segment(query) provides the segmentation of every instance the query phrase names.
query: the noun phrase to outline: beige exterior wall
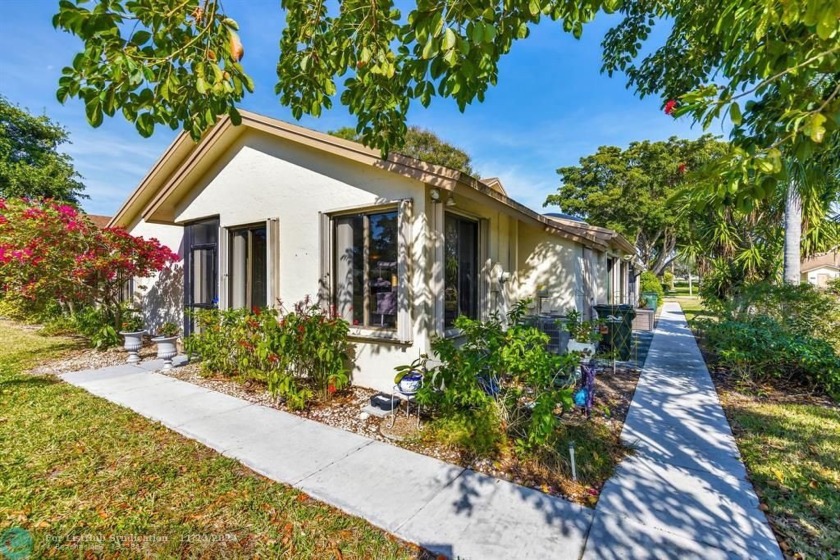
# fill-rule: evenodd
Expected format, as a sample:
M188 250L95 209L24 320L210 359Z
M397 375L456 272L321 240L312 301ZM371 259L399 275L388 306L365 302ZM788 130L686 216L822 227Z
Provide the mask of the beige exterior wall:
M322 267L321 214L356 208L362 209L412 199L406 248L409 256L408 276L411 342L370 338L374 332L356 329L352 340L356 347L355 384L391 392L395 366L408 363L429 350L432 336L443 333L443 233L447 211L480 221L480 312L485 319L493 310L503 316L515 300L542 296L542 312L563 312L573 307L588 314L591 302L606 302L606 255L564 238L526 220L475 192L455 192L448 206L446 190L436 203L430 196L431 187L414 180L249 129L190 189L188 196L176 204L177 224L218 216L221 229L279 219L278 255L279 261L278 286L273 287L287 307L309 295L317 296ZM135 281L149 288L140 294L149 324L180 319L183 307L183 274L180 266L163 278ZM138 222L131 229L133 234L156 237L184 256L183 227ZM227 270L220 270L219 294L228 290Z
M150 223L141 220L128 229L133 235L156 239L180 256L181 260L159 273L149 278L134 278L134 296L143 317L146 328L153 332L165 322L172 322L181 327L183 320L183 278L184 246L183 227Z
M840 270L831 266L827 266L825 267L821 267L814 269L802 274L802 281L807 282L818 287L825 287L827 283L836 278L840 277Z
M426 236L424 185L416 181L285 141L254 131L248 131L192 190L190 196L178 204L176 220L181 223L218 215L221 229L279 218L279 286L275 287L282 302L288 307L308 296L317 298L321 269L320 212L329 213L354 208L360 209L395 203L402 199L413 199L409 249L412 265L409 270L412 340L410 344L381 340L367 340L371 332L354 328L356 349L354 382L359 385L390 391L395 367L412 361L428 348L428 330L425 323L430 296L427 269L425 265ZM219 294L228 289L226 271L220 270Z

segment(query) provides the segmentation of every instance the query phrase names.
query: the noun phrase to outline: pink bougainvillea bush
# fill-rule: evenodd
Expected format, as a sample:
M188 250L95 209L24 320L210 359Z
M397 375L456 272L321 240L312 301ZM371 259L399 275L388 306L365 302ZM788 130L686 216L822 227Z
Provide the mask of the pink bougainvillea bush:
M95 306L103 310L119 331L121 317L119 295L124 284L134 277L150 277L180 258L157 240L132 236L121 228L98 228L88 219L87 215L70 205L50 200L0 199L0 297L11 298L28 303L33 310L57 303L68 312L87 306Z

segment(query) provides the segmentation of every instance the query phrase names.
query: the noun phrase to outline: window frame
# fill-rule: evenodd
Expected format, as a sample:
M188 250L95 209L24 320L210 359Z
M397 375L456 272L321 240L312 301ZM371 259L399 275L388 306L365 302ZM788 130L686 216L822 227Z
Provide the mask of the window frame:
M442 235L443 233L442 265L445 271L446 249L446 216L451 216L461 221L474 223L476 229L475 252L474 259L476 279L475 286L475 315L474 319L481 320L485 319L485 274L482 261L485 257L486 219L454 209L444 209ZM442 308L443 316L441 320L445 337L461 337L461 331L453 325L446 325L446 275L444 271L442 287ZM461 315L457 314L455 318Z
M220 224L220 215L212 215L184 222L182 226L184 231L184 292L183 296L184 316L184 332L186 336L193 332L193 324L190 312L195 309L210 309L219 307L220 285L220 268L221 247L223 236L223 230ZM212 250L214 256L212 265L214 280L212 284L215 295L214 301L209 304L203 303L196 304L193 300L194 296L194 287L193 269L194 251ZM194 236L193 227L212 223L215 222L217 232L215 243L194 243Z
M337 256L336 223L338 219L356 216L364 216L364 263L365 273L369 272L369 215L397 212L397 283L396 287L397 299L397 312L394 327L361 324L357 325L350 324L350 338L359 339L378 340L402 344L412 344L411 315L409 302L410 250L405 240L409 238L406 234L411 227L411 213L413 199L407 198L379 204L372 204L341 208L320 213L321 217L321 277L319 298L323 306L337 314L337 281L336 260ZM365 275L363 319L370 315L370 288Z
M252 261L253 251L253 230L263 229L266 237L265 259L266 306L269 305L271 275L269 254L271 250L269 240L269 224L265 221L226 227L223 229L227 239L226 249L228 254L225 273L227 277L227 306L231 309L237 308L232 305L234 298L234 269L235 265L234 258L234 238L238 233L247 232L245 267L246 274L245 283L245 305L238 308L247 309L253 309L253 265Z

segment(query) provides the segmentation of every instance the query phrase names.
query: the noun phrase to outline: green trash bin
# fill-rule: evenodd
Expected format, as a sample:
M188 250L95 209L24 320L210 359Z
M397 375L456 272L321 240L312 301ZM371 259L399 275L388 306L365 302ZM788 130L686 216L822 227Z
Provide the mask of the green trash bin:
M605 328L602 328L602 333L600 345L600 351L605 352L617 351L618 360L627 361L632 357L632 322L636 315L634 307L626 304L620 305L612 305L602 304L594 306L599 317L604 323Z
M643 292L641 295L642 298L646 303L645 307L654 311L655 312L658 307L658 294L655 292Z

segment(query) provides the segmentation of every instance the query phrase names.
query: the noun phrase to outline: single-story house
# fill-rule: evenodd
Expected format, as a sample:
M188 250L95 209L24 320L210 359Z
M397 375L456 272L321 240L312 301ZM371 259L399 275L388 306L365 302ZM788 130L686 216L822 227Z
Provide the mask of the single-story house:
M800 271L801 275L801 281L809 283L820 288L825 288L830 281L840 277L840 252L833 251L811 257L802 262Z
M563 312L573 307L589 315L593 303L636 302L633 268L634 246L614 232L565 218L541 215L509 198L498 179L482 181L457 171L393 153L383 160L378 152L352 142L245 111L238 127L225 117L197 143L184 133L175 140L112 219L110 226L124 226L133 234L156 238L183 256L182 265L151 279L137 279L134 290L150 328L164 321L183 320L186 332L191 328L185 309L290 305L309 295L349 321L356 350L355 384L390 391L394 366L404 364L429 351L432 337L454 335L453 322L459 314L483 319L495 312L503 315L517 299L533 298L536 313Z

